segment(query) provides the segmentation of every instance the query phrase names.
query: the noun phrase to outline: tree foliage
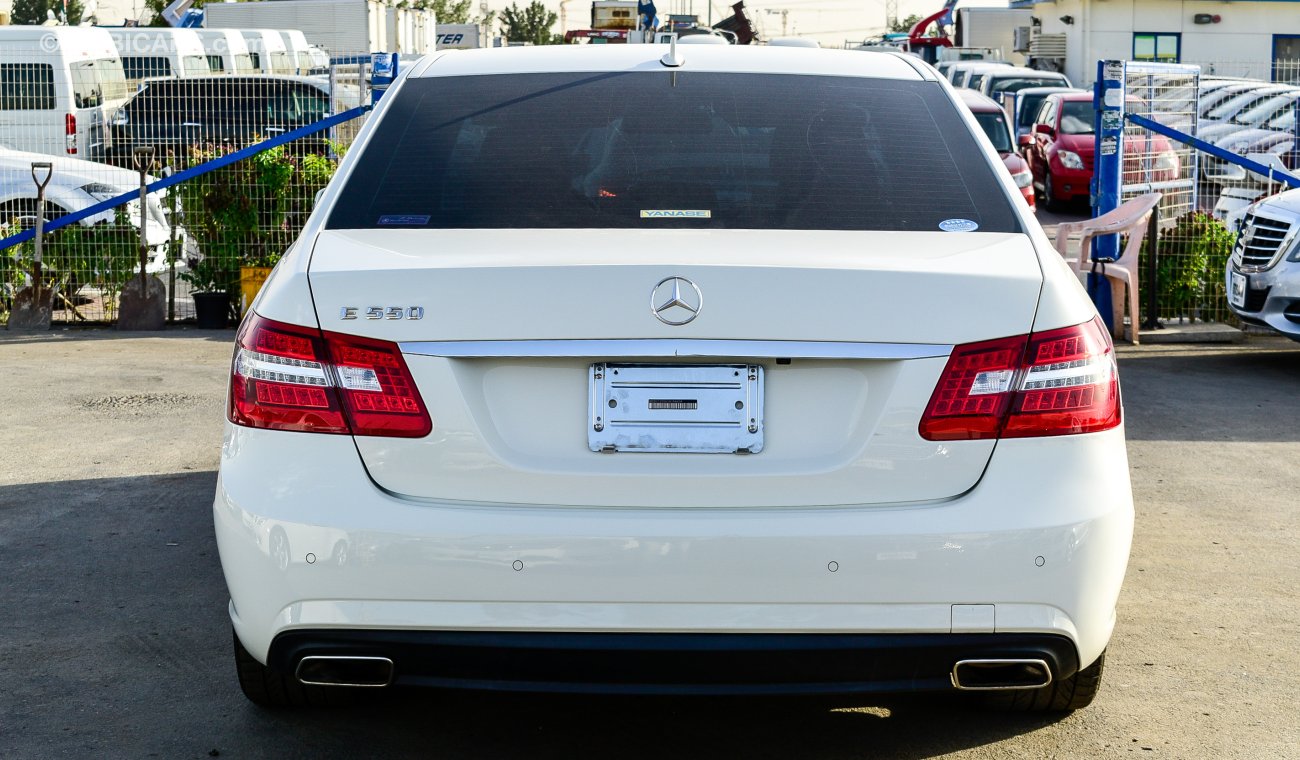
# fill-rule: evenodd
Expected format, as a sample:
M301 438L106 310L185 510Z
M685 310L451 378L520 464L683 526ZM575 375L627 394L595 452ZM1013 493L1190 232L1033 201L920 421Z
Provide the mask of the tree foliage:
M557 14L549 10L538 0L532 0L528 6L522 9L515 3L503 10L501 15L502 33L508 42L527 42L536 45L555 44L557 37L550 31L558 19Z
M424 7L433 10L437 24L462 24L471 23L473 0L420 0L425 3L422 7L418 2L416 8Z
M896 19L894 23L889 26L889 31L896 33L908 33L922 18L917 14L912 14L902 19Z
M11 23L17 25L41 25L48 19L47 10L53 10L57 19L62 20L63 6L62 0L14 0L11 13ZM69 0L67 7L67 23L75 25L82 21L83 7L80 0Z

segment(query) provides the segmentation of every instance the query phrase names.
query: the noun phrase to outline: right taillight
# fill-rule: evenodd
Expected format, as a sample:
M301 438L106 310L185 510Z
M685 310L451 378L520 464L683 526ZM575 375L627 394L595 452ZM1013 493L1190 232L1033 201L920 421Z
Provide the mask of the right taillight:
M251 313L239 330L233 369L228 419L238 425L289 431L398 437L422 437L430 432L432 423L397 344L338 334L323 334L320 330L276 322Z
M1071 327L955 347L920 422L919 433L926 440L961 440L1065 435L1101 431L1117 426L1121 419L1118 379L1111 340L1099 317L1089 322Z
M71 113L65 114L65 149L67 154L77 154L77 123L76 116Z

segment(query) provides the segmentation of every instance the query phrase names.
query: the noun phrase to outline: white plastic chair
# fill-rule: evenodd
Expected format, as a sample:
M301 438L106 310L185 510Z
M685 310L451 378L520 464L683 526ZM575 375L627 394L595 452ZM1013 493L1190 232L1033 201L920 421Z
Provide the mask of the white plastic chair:
M1084 273L1093 271L1093 263L1090 258L1091 242L1095 236L1116 233L1127 235L1127 241L1117 261L1098 264L1097 272L1105 276L1111 287L1114 338L1125 340L1123 320L1126 286L1128 290L1127 303L1131 317L1129 341L1134 344L1139 343L1139 289L1138 282L1139 254L1151 212L1162 198L1162 193L1152 192L1132 199L1100 217L1083 221L1061 223L1057 229L1055 245L1061 256L1066 256L1069 237L1073 234L1081 234L1078 271Z

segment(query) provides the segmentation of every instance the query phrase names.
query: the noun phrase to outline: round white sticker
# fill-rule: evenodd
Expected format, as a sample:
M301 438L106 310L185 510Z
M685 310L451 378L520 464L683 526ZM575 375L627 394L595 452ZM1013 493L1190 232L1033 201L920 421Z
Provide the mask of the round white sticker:
M966 219L948 219L939 223L939 228L944 231L949 232L969 232L977 230L979 226L976 222Z

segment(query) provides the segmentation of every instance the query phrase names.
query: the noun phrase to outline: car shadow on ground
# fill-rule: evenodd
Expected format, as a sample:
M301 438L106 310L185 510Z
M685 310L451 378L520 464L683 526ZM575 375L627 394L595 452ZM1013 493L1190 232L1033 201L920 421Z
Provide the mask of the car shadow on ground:
M1294 423L1300 416L1300 344L1281 338L1252 338L1248 343L1224 346L1169 345L1119 348L1119 365L1125 408L1128 441L1286 442L1300 441L1300 427Z
M380 754L405 755L424 746L444 757L518 757L541 758L604 757L633 758L693 757L800 758L928 758L995 743L1036 731L1068 717L987 712L955 698L934 696L868 700L867 705L832 708L820 700L598 697L456 693L393 692L365 706L340 709L332 713L261 712L249 707L250 727L255 731L284 731L287 725L299 736L315 736L320 746L339 747L351 737L364 734Z
M931 757L1035 732L1063 718L984 711L958 695L840 700L595 697L392 690L346 708L263 710L246 701L237 687L231 650L226 590L213 537L211 508L215 471L0 486L0 666L10 686L0 694L0 715L6 716L0 754L21 757L68 755L203 757L212 752L229 757L584 757Z

